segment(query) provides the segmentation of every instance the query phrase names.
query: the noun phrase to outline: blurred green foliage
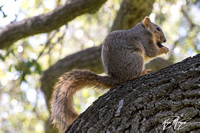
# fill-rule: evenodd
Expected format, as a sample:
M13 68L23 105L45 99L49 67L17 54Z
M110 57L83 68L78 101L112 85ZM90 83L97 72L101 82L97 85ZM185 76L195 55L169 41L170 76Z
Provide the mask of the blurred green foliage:
M0 133L20 132L21 133L36 133L44 132L44 122L49 116L44 97L40 89L40 79L42 71L46 69L60 59L68 55L87 48L99 45L104 39L108 33L116 14L116 12L119 8L121 0L109 0L96 14L90 15L86 14L78 17L74 20L58 29L49 33L37 35L17 41L16 44L5 50L0 50L0 129ZM168 55L164 55L163 57L172 61L177 62L189 56L192 56L200 52L200 24L199 26L200 18L200 1L198 0L157 0L154 4L153 12L150 16L151 20L160 25L166 34L168 42L165 45L170 48L170 52ZM16 19L16 21L39 14L48 12L60 5L64 3L64 1L56 0L35 0L31 1L23 0L9 0L4 3L0 3L0 9L1 19L6 21L0 22L0 28L2 28ZM96 89L84 89L75 96L74 101L77 110L80 112L84 111L95 99L106 91ZM13 14L9 13L12 9L9 9L9 1L16 2L18 7L19 5L17 13Z

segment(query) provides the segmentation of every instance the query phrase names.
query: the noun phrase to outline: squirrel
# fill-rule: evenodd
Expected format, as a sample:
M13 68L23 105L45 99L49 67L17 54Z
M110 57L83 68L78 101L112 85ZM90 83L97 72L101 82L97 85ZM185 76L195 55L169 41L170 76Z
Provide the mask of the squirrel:
M140 22L130 29L126 30L119 30L113 31L109 33L102 45L101 57L105 72L109 76L100 76L90 71L86 70L75 70L66 73L60 77L54 88L55 88L51 102L51 117L54 124L63 132L67 129L70 124L78 117L78 114L73 107L73 95L78 91L87 86L88 87L97 86L105 88L110 88L130 80L137 78L146 74L152 70L144 68L144 63L150 59L164 53L166 54L169 50L169 49L161 44L167 41L162 30L159 26L155 24L150 21L149 17L145 17L142 22Z

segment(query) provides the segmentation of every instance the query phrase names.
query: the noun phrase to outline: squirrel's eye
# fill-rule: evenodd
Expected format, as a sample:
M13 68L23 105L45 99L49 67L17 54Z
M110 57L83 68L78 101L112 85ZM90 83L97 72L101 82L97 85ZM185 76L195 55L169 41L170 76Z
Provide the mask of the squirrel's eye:
M161 29L157 27L157 29L156 27L157 31L161 31Z

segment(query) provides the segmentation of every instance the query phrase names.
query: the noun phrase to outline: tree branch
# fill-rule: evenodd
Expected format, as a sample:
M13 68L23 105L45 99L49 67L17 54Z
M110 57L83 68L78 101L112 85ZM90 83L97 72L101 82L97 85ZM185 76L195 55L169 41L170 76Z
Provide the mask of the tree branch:
M60 27L65 24L72 20L76 17L86 13L93 13L97 11L105 2L107 0L72 0L69 2L67 2L63 5L48 13L37 16L30 18L17 22L12 23L8 25L0 31L0 49L6 48L10 46L16 41L23 38L36 34L49 32Z
M145 16L147 16L151 13L153 6L153 2L154 4L155 0L151 0L147 1L143 0L123 0L123 1L118 12L115 20L114 21L113 25L111 29L111 31L115 30L124 29L128 29L132 27L142 20Z
M171 128L167 127L165 132L186 132L191 131L198 132L200 128L200 92L200 54L192 58L188 58L179 63L178 63L152 74L149 74L131 81L127 82L122 85L117 86L111 89L97 100L84 112L80 115L74 123L70 126L66 132L69 133L86 132L90 133L111 132L117 132L122 133L126 132L130 133L135 132L159 132L163 131L163 122L170 118L170 124ZM179 122L187 120L186 124L181 126L181 128L175 127L175 119L173 122L173 117L175 118L180 117Z

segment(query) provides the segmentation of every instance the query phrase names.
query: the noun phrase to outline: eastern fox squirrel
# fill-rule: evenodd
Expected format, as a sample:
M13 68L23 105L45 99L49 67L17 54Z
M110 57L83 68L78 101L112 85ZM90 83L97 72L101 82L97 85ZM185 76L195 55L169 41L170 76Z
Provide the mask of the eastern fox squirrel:
M79 90L87 86L98 86L106 88L114 87L115 85L120 84L127 81L144 75L148 73L151 69L144 69L144 61L167 52L170 50L168 48L163 46L161 43L166 42L166 39L161 28L155 24L150 21L149 17L145 17L143 21L139 23L132 28L127 30L117 30L112 32L108 35L103 43L102 48L101 56L104 68L108 76L100 76L90 71L86 70L76 70L66 73L60 77L55 87L51 103L51 116L54 124L56 124L61 131L65 131L70 124L78 117L78 114L73 107L73 95Z

